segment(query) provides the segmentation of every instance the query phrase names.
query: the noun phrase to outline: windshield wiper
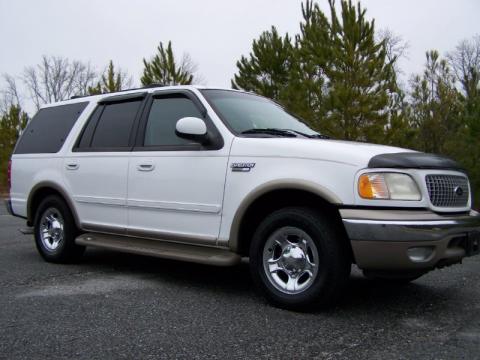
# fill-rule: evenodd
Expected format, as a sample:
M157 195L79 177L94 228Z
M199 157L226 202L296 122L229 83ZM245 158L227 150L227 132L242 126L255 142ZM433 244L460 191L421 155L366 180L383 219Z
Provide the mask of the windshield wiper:
M290 130L279 129L275 128L253 128L241 132L241 134L267 134L279 136L292 137L298 137L295 133Z
M301 135L308 138L326 139L327 139L331 138L329 136L317 133L315 134L307 134L296 130L290 129L281 129L283 130L293 132L297 134Z
M318 134L314 134L309 136L310 138L325 139L331 139L331 137L327 135L323 134L322 134L316 133Z

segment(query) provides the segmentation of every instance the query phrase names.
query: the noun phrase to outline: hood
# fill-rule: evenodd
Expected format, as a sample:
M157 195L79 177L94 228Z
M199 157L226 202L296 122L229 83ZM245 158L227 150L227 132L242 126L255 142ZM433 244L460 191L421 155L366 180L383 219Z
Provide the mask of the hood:
M236 137L232 146L231 155L241 157L253 157L257 156L268 157L300 158L332 162L336 162L358 167L367 167L371 158L379 154L412 152L414 151L395 147L350 141L296 138L258 138Z

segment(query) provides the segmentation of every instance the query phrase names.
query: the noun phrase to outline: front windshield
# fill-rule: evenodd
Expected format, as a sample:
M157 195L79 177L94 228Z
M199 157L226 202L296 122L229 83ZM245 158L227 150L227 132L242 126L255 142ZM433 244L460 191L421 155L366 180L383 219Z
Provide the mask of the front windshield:
M309 136L318 134L298 119L288 113L277 104L263 97L251 94L226 90L202 90L202 93L222 119L237 133L258 129L279 129L292 130Z

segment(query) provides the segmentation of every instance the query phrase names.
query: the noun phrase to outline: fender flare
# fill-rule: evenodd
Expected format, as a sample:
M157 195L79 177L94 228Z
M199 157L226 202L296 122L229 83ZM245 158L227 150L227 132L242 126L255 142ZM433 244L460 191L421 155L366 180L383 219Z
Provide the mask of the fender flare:
M66 202L69 208L72 213L76 225L80 230L81 224L73 201L66 191L62 186L57 183L50 181L43 181L36 184L31 190L28 197L27 204L27 221L29 224L33 224L35 214L32 213L32 203L34 198L36 194L40 189L47 188L51 189L59 193L63 198Z
M228 245L231 250L237 252L239 249L239 244L240 240L238 237L242 221L247 210L255 201L263 195L276 190L300 190L312 193L322 198L331 204L336 205L342 204L341 199L334 193L330 190L316 183L309 181L298 179L279 179L277 180L273 180L258 186L248 193L239 206L236 211L231 225Z

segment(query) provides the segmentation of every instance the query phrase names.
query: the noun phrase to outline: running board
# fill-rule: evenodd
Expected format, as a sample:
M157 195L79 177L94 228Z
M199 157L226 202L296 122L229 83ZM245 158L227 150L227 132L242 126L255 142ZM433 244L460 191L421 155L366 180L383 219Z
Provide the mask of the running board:
M122 252L163 258L205 264L220 266L231 266L239 263L242 260L240 256L227 250L217 248L191 245L132 237L111 235L94 233L85 233L75 239L76 244L86 246L92 246Z
M25 235L29 235L34 234L34 230L33 227L24 227L26 228L22 228L18 229L20 233L24 234Z

